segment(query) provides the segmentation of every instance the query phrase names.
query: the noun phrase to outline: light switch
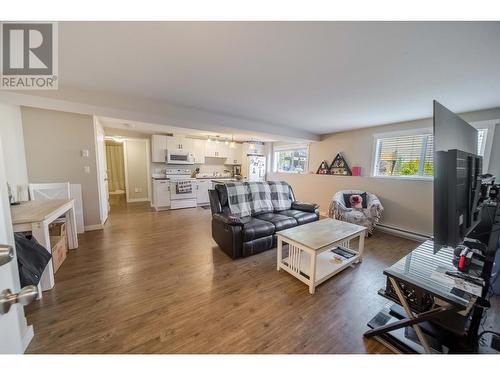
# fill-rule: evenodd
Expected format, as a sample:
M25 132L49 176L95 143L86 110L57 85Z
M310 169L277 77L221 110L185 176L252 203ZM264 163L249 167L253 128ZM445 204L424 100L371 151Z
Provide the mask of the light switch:
M89 151L88 149L84 149L82 150L81 151L81 156L84 157L89 157Z
M90 172L90 166L84 166L84 172L87 174L91 173Z

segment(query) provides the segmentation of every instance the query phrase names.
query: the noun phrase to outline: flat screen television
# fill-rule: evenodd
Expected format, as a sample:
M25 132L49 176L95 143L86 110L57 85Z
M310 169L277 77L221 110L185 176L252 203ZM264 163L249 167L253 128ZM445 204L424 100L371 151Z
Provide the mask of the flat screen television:
M436 252L444 246L457 247L480 221L480 209L478 205L481 186L482 157L477 154L477 145L478 139L477 130L461 118L434 100L434 114L433 118L434 134L434 251Z

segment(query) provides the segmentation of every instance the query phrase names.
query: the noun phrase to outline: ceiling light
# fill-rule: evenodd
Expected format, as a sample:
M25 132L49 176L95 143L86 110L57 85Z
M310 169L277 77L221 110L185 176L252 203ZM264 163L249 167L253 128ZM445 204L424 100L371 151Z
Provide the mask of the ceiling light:
M234 141L234 136L232 136L232 139L229 145L229 147L234 149L235 147L236 149L236 143Z
M224 143L226 144L224 145L229 145L229 142L226 138Z
M255 150L256 146L252 141L249 145L249 149L251 150Z
M209 143L213 141L210 139L212 138L208 137L207 142L209 142Z

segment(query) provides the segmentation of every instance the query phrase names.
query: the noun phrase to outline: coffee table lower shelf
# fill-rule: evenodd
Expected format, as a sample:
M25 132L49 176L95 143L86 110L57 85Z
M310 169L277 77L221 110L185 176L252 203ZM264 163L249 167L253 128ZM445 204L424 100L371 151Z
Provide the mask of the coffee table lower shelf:
M331 251L327 251L316 256L316 269L314 286L316 286L355 263L361 262L359 254L349 259L345 259L338 263L333 260L334 255ZM289 266L289 258L287 257L283 259L280 265L280 268L290 273L308 285L310 282L310 266L311 255L301 251L300 270L299 274L291 268Z

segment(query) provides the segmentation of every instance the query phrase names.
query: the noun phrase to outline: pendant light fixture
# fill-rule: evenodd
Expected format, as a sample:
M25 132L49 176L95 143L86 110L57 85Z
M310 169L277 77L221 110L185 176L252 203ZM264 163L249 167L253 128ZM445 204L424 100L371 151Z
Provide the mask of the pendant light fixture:
M229 147L233 149L236 148L236 143L234 141L234 134L232 137L231 143L230 141Z

